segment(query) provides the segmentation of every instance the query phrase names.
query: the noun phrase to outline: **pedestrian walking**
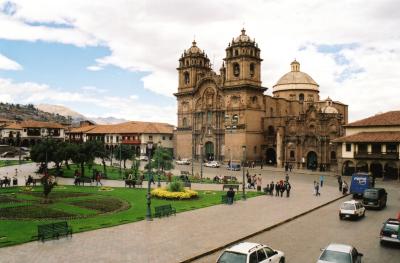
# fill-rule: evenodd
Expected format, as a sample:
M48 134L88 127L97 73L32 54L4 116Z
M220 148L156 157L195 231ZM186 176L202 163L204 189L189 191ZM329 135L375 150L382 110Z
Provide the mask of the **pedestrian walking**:
M251 180L252 180L250 175L247 173L246 177L247 175L247 184L249 190L251 187Z
M277 182L275 186L275 196L279 196L280 190L280 184Z
M284 193L286 189L284 183L283 185L283 181L281 181L280 186L280 196L283 197L283 193Z
M227 193L227 204L231 205L232 204L233 204L235 193L235 192L232 187L230 187L228 192Z
M343 184L341 176L339 175L337 179L339 187L339 191L342 192L342 182Z
M261 173L258 178L257 176L257 191L261 191L262 183Z
M101 182L101 175L98 171L96 174L96 185L97 187L100 183L101 186L103 186Z
M315 193L316 196L320 196L319 188L320 189L319 187L319 183L316 183L315 186L315 191L316 195Z
M286 187L286 196L287 198L290 197L291 186L290 183L286 182L285 189Z
M256 174L254 174L251 179L251 187L254 189L256 189L256 181L257 179Z
M348 190L348 186L346 182L346 181L343 180L342 185L342 194L345 195L346 194Z
M275 187L274 183L272 180L270 185L269 192L272 197L273 195L274 187Z
M324 179L324 175L320 175L320 183L321 189L323 187Z
M293 165L291 163L289 166L289 172L292 172Z
M290 175L286 174L285 179L286 182L289 182L289 176Z
M260 168L262 171L263 167L263 160L261 160Z

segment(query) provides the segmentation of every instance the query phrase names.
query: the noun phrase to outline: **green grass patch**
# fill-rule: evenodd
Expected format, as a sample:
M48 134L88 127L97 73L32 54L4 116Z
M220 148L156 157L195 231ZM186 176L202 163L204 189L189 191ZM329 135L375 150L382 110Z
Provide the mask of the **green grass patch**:
M0 160L0 167L4 167L9 166L23 164L30 163L33 161L20 160L22 161L16 160Z
M0 189L0 194L14 197L24 202L29 201L31 205L11 208L0 208L0 216L5 211L8 215L12 214L21 218L21 215L26 215L28 210L30 216L35 215L38 219L27 219L22 220L12 219L1 219L0 222L1 235L7 237L4 242L0 242L0 247L13 245L31 241L33 236L37 236L37 225L50 223L61 220L52 218L60 215L68 217L72 216L73 219L67 220L69 225L71 225L74 233L102 228L143 220L145 219L146 211L146 189L113 188L115 190L108 192L100 192L98 187L80 187L68 186L64 189L54 189L50 196L59 197L63 196L65 198L54 198L53 203L46 205L40 204L42 188L39 186L34 189L35 196L30 193L24 193L20 192L20 188L4 188ZM170 200L152 199L152 213L154 213L154 207L159 205L170 204L179 212L187 211L215 205L221 203L221 196L227 192L217 191L199 191L199 198L192 200ZM115 200L125 203L128 207L124 210L119 210L104 213L102 212L110 211L111 207L118 210L118 202L116 205L113 201L103 204L100 202L108 199ZM246 197L250 198L259 195L259 193L253 192L248 192ZM100 204L93 205L93 203L87 204L87 200L96 200ZM81 205L75 204L78 200Z
M0 212L1 218L14 219L30 219L34 218L36 219L59 218L65 218L70 217L75 215L73 214L62 211L52 209L46 206L36 205L28 205L26 206L20 206L0 208Z

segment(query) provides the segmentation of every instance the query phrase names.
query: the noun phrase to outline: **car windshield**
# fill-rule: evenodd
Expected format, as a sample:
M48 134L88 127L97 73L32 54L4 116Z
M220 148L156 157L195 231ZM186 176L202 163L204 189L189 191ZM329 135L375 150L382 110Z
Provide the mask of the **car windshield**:
M225 251L218 260L218 263L246 263L246 256L245 254L237 253L233 252Z
M346 210L355 210L355 208L354 204L347 203L343 203L345 204L342 204L341 209Z
M377 198L377 191L368 191L368 190L364 192L364 196L365 198L369 198L373 199Z
M385 223L384 230L384 231L397 232L398 232L399 228L399 225L393 224L391 224L387 223L386 225Z
M320 259L328 262L341 263L351 263L351 258L349 253L339 252L337 251L325 250L321 256Z

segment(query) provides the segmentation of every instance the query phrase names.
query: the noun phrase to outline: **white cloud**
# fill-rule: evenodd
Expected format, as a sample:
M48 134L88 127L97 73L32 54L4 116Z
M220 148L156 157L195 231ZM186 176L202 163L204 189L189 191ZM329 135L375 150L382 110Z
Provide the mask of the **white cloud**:
M94 65L93 66L89 66L86 68L90 71L99 71L104 69L100 66Z
M96 116L89 110L94 109L98 117L105 117L112 116L129 120L156 121L162 121L174 124L176 118L175 111L175 104L168 107L163 107L156 104L139 102L137 95L132 95L125 97L110 96L98 91L102 91L96 87L88 86L80 88L85 92L70 92L64 90L51 87L47 85L30 82L15 82L9 79L4 79L0 78L0 101L5 102L15 102L28 104L29 103L35 104L48 103L66 106L76 104L83 105L82 110L72 108L72 110L77 110L82 114L89 116ZM89 96L86 92L92 92ZM97 112L104 112L106 113L100 114Z
M22 66L16 62L12 60L1 54L0 55L0 70L21 70L22 68Z
M242 0L196 1L175 0L171 1L158 0L136 1L116 0L112 1L50 0L15 0L16 7L12 15L0 14L0 38L34 41L39 40L73 44L78 46L99 45L107 45L112 52L109 56L97 59L87 70L99 70L108 65L114 65L132 71L144 71L149 73L143 79L144 87L154 92L170 96L177 90L177 73L175 69L179 58L184 49L188 49L194 34L200 48L205 49L216 70L220 67L226 46L231 39L239 34L244 22L250 36L258 42L264 60L262 65L263 85L271 88L280 77L289 70L289 64L295 57L300 61L302 70L308 73L320 84L321 97L331 96L334 100L340 100L350 105L350 118L356 119L390 109L399 108L399 103L394 99L398 93L396 86L399 78L395 75L400 69L400 42L397 32L400 19L396 12L400 7L400 2L394 0L334 1L305 0L293 1L288 0L272 1L255 0L250 2ZM314 45L327 44L345 44L354 43L360 44L357 48L341 50L340 52L349 62L348 66L337 64L333 55L318 52ZM339 76L354 69L364 69L360 73L351 75L351 78L338 82ZM46 26L32 26L25 23L54 23L68 26L66 29ZM304 45L308 48L299 51ZM0 0L0 6L6 2Z

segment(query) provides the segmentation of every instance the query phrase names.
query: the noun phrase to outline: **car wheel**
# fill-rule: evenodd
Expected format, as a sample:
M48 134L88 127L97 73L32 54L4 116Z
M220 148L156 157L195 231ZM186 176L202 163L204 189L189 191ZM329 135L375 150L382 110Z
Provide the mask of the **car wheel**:
M279 263L285 263L285 258L283 257L281 257Z

